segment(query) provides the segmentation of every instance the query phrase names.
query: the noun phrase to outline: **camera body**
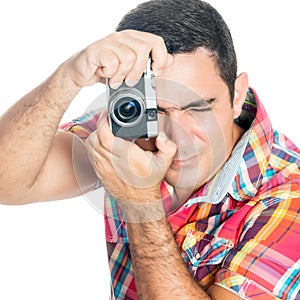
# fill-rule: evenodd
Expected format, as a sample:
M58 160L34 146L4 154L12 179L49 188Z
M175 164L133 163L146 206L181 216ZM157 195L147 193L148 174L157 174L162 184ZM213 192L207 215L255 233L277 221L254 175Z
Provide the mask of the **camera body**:
M145 70L142 77L136 85L132 87L127 86L124 81L118 89L112 89L107 82L108 115L109 121L113 134L118 137L129 140L133 140L139 138L150 138L158 136L157 105L155 86L155 83L151 68L151 60L149 59Z

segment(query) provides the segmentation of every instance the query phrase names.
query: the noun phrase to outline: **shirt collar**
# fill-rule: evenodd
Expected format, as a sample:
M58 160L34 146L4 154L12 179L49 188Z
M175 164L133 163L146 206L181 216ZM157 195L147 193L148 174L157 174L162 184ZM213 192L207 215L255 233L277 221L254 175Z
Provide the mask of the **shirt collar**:
M231 185L230 194L237 200L251 199L257 192L266 174L272 150L272 146L274 141L273 129L268 115L254 90L250 89L251 92L257 104L257 112L251 127L248 142L243 157L242 163L238 166L237 173Z

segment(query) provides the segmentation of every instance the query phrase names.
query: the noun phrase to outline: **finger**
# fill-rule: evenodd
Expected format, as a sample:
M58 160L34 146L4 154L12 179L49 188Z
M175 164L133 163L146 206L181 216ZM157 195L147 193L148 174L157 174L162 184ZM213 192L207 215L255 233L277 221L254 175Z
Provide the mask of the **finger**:
M163 39L159 36L155 35L151 33L132 30L125 30L122 35L121 40L133 49L136 49L136 60L131 70L126 77L126 82L130 85L134 85L132 83L136 83L141 77L145 69L148 59L151 53L152 59L152 68L154 73L162 69L166 66L172 62L172 56L168 53Z
M107 112L103 112L99 117L97 124L97 137L100 145L99 152L100 153L110 159L113 155L116 158L120 158L127 154L130 147L132 143L121 138L114 136L111 130L108 120L108 114Z
M112 154L103 147L101 145L99 142L98 135L96 131L94 131L86 141L87 151L88 149L88 155L90 160L97 175L101 180L104 185L104 179L109 175L107 174L112 174L114 173L113 160Z
M177 147L175 143L174 143L170 140L164 135L163 134L159 134L156 140L156 145L158 149L158 151L155 157L157 158L155 159L161 160L162 159L165 163L166 170L170 166L175 155L177 150Z
M142 55L138 55L136 59L136 61L130 72L127 75L125 79L126 84L129 86L133 86L137 84L142 76L145 70L149 56Z
M96 72L95 72L98 77L103 78L110 78L116 73L119 66L119 60L116 54L112 51L111 50L104 47L100 47L95 49L93 48L97 47L97 44L93 44L88 50L87 48L87 52L86 56L88 60L89 59L91 63L97 67Z
M103 111L99 116L99 118L97 122L97 128L96 132L99 144L103 148L110 153L111 153L112 150L115 137L112 133L108 120L108 113L107 111Z
M115 75L111 78L109 82L111 86L119 84L125 79L127 86L133 86L138 82L142 75L145 69L152 47L150 43L135 36L136 35L131 35L126 32L121 32L118 38L118 48L111 48L116 54L119 58L120 62L120 66Z
M108 120L107 113L102 113L98 120L97 127L97 134L99 142L104 151L103 155L109 156L115 159L123 159L127 160L128 153L133 150L138 151L143 151L138 146L131 142L118 137L114 136L111 131ZM137 152L137 156L141 153Z
M163 38L157 35L151 33L135 31L130 31L129 29L128 33L129 35L133 34L151 47L150 52L151 50L152 64L152 69L154 73L158 72L167 66L172 60L172 55L168 54L166 46L164 41Z
M95 156L95 155L97 155L92 152L95 151L101 156L109 160L111 155L110 151L105 146L104 148L103 142L100 141L104 135L105 130L108 130L108 136L112 135L112 139L113 138L113 134L109 134L110 132L110 127L108 123L108 113L106 110L100 112L98 117L97 124L97 130L96 130L90 134L86 141L87 146L92 154Z
M97 134L98 133L94 132L90 134L90 135L86 140L85 142L89 159L96 173L99 178L99 169L101 169L99 161L101 161L101 157L102 158L98 153L96 149L100 148L99 147L99 144Z
M116 69L114 70L114 74L111 75L109 81L110 86L115 89L118 88L125 79L125 78L132 69L136 62L136 57L137 55L135 51L127 45L125 45L119 42L117 42L110 46L110 50L114 52L115 55L118 59L118 65Z
M121 31L110 35L94 44L90 47L96 51L100 58L99 63L102 67L97 70L97 73L99 77L105 76L110 79L109 82L110 86L115 88L122 83L125 78L129 73L134 75L129 75L127 82L132 80L137 81L141 76L145 68L148 57L152 47L150 43L137 37L133 34L130 34L126 31ZM111 66L105 60L113 59L113 65Z
M159 76L163 70L163 69L168 67L173 63L174 59L172 55L168 53L167 56L165 64L164 63L163 67L159 66L156 65L156 61L154 60L152 64L152 68L154 76Z
M98 138L96 130L95 132L91 133L89 137L87 138L85 142L88 153L89 158L92 163L95 164L96 161L100 159L101 161L102 157L104 160L106 156L106 154L101 148Z
M124 42L136 52L136 58L134 63L131 69L126 76L125 80L127 85L132 86L138 82L142 76L145 70L147 63L149 57L152 50L151 40L147 40L144 36L146 33L137 32L128 30L130 31L126 31L126 35L124 37Z
M172 56L167 53L166 47L162 38L154 34L132 30L125 30L111 35L106 38L95 43L89 48L94 49L99 57L96 63L99 67L95 73L101 78L105 77L110 78L109 83L111 87L116 88L120 86L124 79L129 86L132 86L138 82L142 75L145 69L149 55L152 54L152 68L155 74L172 62Z
M111 36L98 41L89 46L85 51L85 59L90 63L96 67L96 75L102 78L111 78L113 83L120 81L121 83L125 77L131 69L135 61L136 56L134 51L124 43L117 40Z

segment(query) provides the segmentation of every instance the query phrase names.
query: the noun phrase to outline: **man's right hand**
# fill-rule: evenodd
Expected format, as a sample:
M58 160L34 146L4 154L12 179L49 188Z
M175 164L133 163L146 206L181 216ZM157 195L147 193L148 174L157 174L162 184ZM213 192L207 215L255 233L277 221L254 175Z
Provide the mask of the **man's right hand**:
M63 63L47 80L23 97L0 118L0 203L17 204L73 197L87 191L94 186L97 179L92 168L89 164L86 149L79 143L81 162L87 179L83 186L79 187L74 172L72 157L73 138L71 134L64 132L57 132L59 124L64 113L81 88L99 82L105 82L107 77L111 86L116 87L124 80L130 85L138 81L144 72L150 54L153 60L152 69L157 73L172 62L172 56L168 54L163 39L153 34L130 30L114 33L92 44Z
M125 80L128 85L132 85L140 79L145 69L150 54L152 58L152 68L155 75L157 73L172 62L172 56L167 53L166 47L162 38L156 35L149 33L132 30L123 30L125 31L116 32L92 44L77 54L70 58L66 63L70 76L76 86L81 87L93 84L100 81L104 83L106 78L109 78L109 84L113 87L117 87Z

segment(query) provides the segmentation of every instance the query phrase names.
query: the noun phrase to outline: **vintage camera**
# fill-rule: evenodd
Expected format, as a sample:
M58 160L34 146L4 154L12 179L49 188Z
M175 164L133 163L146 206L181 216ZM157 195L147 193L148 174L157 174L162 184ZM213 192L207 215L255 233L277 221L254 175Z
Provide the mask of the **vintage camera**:
M108 112L108 117L111 128L114 135L128 140L133 140L139 138L150 138L158 136L157 107L155 83L151 67L151 59L149 59L145 70L142 77L136 85L132 87L127 86L124 81L118 89L111 89L107 80Z

